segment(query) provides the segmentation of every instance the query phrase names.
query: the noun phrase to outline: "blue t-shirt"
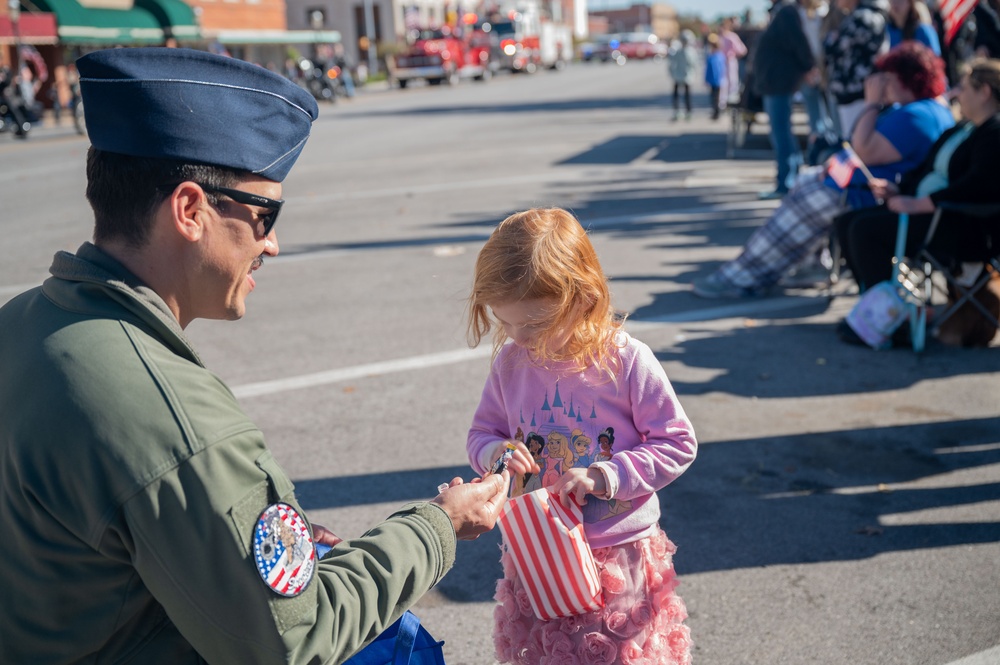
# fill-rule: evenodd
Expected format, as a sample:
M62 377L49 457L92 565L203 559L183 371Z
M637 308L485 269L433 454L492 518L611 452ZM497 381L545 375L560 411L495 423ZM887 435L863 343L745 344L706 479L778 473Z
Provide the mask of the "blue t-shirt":
M899 176L913 169L923 162L932 145L944 131L955 124L950 109L933 99L923 99L904 105L895 105L883 111L876 121L876 131L886 138L901 155L901 159L895 163L867 166L874 177L896 182ZM875 198L865 187L867 180L863 172L857 170L853 175L846 202L853 208L876 206ZM829 174L825 179L826 186L840 190Z
M922 23L917 26L913 39L929 47L936 55L940 57L941 53L939 38L932 26ZM903 41L902 31L890 22L887 27L887 31L890 41L890 48L893 48Z
M713 88L720 87L722 82L725 78L725 72L726 66L725 55L720 51L716 51L708 56L706 60L705 77L706 84Z

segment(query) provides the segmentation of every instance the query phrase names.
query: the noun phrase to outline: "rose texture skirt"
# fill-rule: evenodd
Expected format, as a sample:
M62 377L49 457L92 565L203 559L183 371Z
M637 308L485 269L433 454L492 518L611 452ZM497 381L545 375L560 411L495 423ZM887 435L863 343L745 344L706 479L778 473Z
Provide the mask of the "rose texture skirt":
M687 613L684 603L674 590L678 583L671 563L676 547L658 526L655 533L647 538L618 546L594 549L594 554L600 574L605 603L604 609L582 615L545 621L535 617L509 554L505 552L500 556L505 577L497 583L494 636L495 654L498 662L519 665L688 665L691 661L691 641L689 629L684 623ZM549 572L554 578L560 571L553 570Z

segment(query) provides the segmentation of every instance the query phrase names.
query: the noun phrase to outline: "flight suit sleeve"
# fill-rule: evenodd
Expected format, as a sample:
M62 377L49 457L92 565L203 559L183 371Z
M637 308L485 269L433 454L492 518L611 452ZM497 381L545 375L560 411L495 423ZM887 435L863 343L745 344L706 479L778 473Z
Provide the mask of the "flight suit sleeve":
M317 564L310 583L297 595L285 598L270 588L260 575L253 553L253 533L262 511L277 501L286 502L301 514L291 483L264 446L258 431L239 434L207 447L155 481L123 505L124 530L131 541L133 563L142 582L194 649L209 663L252 665L276 663L340 663L374 638L439 581L455 561L455 535L449 517L435 504L415 504L402 509L360 538L342 543Z

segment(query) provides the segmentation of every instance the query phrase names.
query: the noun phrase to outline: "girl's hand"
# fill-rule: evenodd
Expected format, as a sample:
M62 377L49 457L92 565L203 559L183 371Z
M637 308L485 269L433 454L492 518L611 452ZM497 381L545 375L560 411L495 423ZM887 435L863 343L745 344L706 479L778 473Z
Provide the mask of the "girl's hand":
M603 473L598 468L572 468L565 472L549 489L551 493L557 494L562 502L566 504L568 496L573 498L577 505L583 505L587 494L603 494L606 490L606 485Z
M523 442L517 441L505 441L491 460L491 467L503 453L507 443L513 443L516 448L507 466L511 473L512 478L516 474L535 473L539 473L540 469Z

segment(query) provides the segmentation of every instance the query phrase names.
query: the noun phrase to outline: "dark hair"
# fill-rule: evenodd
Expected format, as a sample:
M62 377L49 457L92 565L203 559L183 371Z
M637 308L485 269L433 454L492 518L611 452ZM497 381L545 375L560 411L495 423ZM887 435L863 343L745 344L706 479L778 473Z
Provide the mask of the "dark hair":
M971 84L978 88L984 85L990 88L992 96L996 101L1000 101L1000 59L996 59L976 58L964 64L961 69L961 73L968 77Z
M174 160L137 157L104 151L91 147L87 156L87 184L86 195L95 215L94 241L98 243L113 240L120 240L135 248L141 247L147 242L156 208L172 191L173 187L184 181L193 181L216 187L233 187L248 175L241 171L218 166L186 163ZM217 195L207 193L210 203L218 205Z
M876 68L880 71L895 74L902 85L912 93L918 100L933 98L943 94L946 88L946 79L944 62L929 48L920 42L909 40L899 44L876 61Z

